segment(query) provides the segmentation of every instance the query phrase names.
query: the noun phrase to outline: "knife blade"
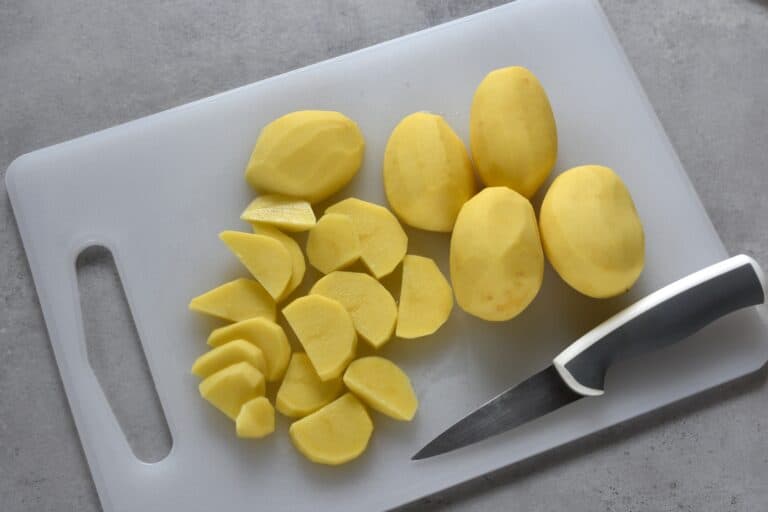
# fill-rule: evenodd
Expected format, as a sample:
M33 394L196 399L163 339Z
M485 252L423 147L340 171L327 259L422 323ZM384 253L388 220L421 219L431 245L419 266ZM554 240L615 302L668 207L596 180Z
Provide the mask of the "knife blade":
M684 339L715 320L736 310L765 303L767 290L763 271L755 260L745 255L738 255L697 271L654 292L611 317L579 338L554 358L550 366L503 392L471 412L435 438L413 456L412 460L424 459L464 447L510 430L585 397L598 396L604 393L605 374L614 363L660 349Z

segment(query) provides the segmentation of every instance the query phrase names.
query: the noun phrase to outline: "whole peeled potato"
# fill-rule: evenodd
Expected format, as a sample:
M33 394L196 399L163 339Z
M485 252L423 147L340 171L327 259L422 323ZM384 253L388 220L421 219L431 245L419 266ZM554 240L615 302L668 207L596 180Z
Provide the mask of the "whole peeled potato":
M441 116L418 111L403 118L390 135L384 155L383 174L386 196L393 210L403 222L417 228L433 231L446 232L452 229L457 215L462 206L475 192L475 180L471 162L463 142Z
M499 321L511 319L523 311L536 296L541 286L543 277L544 259L535 215L530 202L520 194L506 187L491 187L483 190L465 204L458 215L450 243L450 274L457 302L463 310L484 320Z
M284 195L305 200L314 203L327 198L348 183L361 167L364 150L364 138L356 123L339 112L327 111L297 111L285 115L273 121L263 128L257 140L245 173L246 181L258 191Z
M557 159L557 133L554 116L546 93L535 75L524 67L515 66L495 70L488 74L479 85L473 97L470 115L470 145L474 161L482 181L489 186L507 186L529 198L533 196L549 175Z
M596 298L606 298L625 292L636 282L644 267L644 234L642 225L629 192L619 176L611 168L595 165L585 165L568 170L556 178L547 192L542 204L540 214L540 227L543 245L547 258L557 272L571 287L588 296Z

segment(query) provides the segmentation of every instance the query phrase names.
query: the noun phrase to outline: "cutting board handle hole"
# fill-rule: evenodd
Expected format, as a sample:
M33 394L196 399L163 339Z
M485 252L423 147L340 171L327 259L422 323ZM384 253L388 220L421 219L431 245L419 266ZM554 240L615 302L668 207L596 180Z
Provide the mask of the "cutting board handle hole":
M76 262L76 269L88 361L135 456L143 462L150 463L158 462L167 456L172 446L172 438L156 390L112 253L103 246L90 246L79 253Z

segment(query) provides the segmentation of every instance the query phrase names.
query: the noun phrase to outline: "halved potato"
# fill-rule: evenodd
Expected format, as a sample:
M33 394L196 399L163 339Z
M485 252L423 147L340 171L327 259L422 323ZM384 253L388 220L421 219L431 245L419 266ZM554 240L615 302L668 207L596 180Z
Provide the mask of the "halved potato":
M238 437L243 438L262 438L274 432L275 426L275 414L273 406L266 397L261 396L253 399L243 404L236 419L236 432Z
M274 321L276 317L276 304L271 295L257 282L250 279L240 278L224 284L192 299L189 304L189 309L227 320L236 322L255 317L261 317Z
M249 363L263 374L266 374L266 362L263 353L259 347L242 339L237 339L216 347L199 357L192 366L191 373L201 378L205 378L218 371L239 362L245 361Z
M637 281L644 267L644 234L643 227L630 194L620 177L611 168L595 165L587 165L573 168L556 177L545 196L540 210L540 228L543 246L548 259L561 278L577 291L594 298L606 298L625 292Z
M245 221L269 224L288 231L294 232L307 231L315 225L316 219L310 203L304 200L276 194L260 195L252 201L243 212L240 218Z
M236 420L242 405L252 399L264 395L265 389L265 380L262 373L247 362L240 362L218 371L202 381L199 386L200 395L233 420Z
M383 177L387 199L393 210L403 222L417 228L433 231L450 232L461 207L474 194L476 186L472 165L466 147L444 118L438 115L425 112L417 112L404 117L393 130L387 142L383 165Z
M376 278L380 278L392 272L406 254L408 240L404 230L395 216L385 207L354 198L348 198L326 209L326 213L335 213L349 216L353 222L361 243L361 259Z
M292 264L289 253L283 244L271 237L255 234L232 231L224 231L218 236L238 258L249 271L274 299L279 298L286 289L291 278L292 270Z
M282 300L292 293L302 282L306 271L306 266L304 256L298 243L292 238L273 226L266 224L256 223L252 223L253 233L260 235L268 236L277 240L285 247L290 256L292 269L290 281L282 295L278 300Z
M542 285L544 261L536 220L532 205L524 196L507 187L491 187L483 190L465 204L459 215L452 235L450 247L450 274L457 302L462 309L475 316L490 321L504 321L516 317L532 302Z
M272 321L261 318L253 318L216 329L210 335L207 342L210 347L217 347L234 340L243 339L257 346L263 353L266 363L266 371L265 375L268 381L272 382L280 379L284 373L289 361L291 353L291 348L283 328Z
M341 397L313 413L295 422L290 426L289 433L292 441L297 450L310 460L317 463L331 465L339 465L355 459L365 451L373 431L373 423L363 404L352 393L346 393Z
M300 198L313 203L325 199L346 185L358 171L362 163L365 144L363 136L356 123L339 112L327 111L297 111L285 115L273 121L263 128L257 140L245 173L246 181L257 190Z
M354 356L357 342L356 334L351 316L340 303L332 299L318 295L309 295L295 300L283 309L283 314L296 335L321 380L326 381L339 377Z
M276 396L275 404L278 411L288 417L299 418L308 415L334 400L342 389L342 382L340 378L332 379L324 382L320 379L306 354L302 353L293 353L288 368Z
M361 399L368 406L396 420L407 421L412 420L418 408L418 401L408 377L400 368L390 361L384 358L376 356L359 358L350 364L344 375L343 380L348 389Z
M406 255L403 261L402 280L399 305L397 315L396 336L403 338L415 338L432 334L448 320L453 306L453 294L450 286L435 262L430 258L413 255Z
M397 318L397 308L394 298L384 286L368 274L356 272L336 271L321 278L312 288L310 293L324 296L335 300L342 304L351 316L357 333L374 347L378 348L390 339L394 329Z
M349 265L358 259L361 254L360 241L353 222L350 217L340 214L327 213L321 217L316 226L310 231L307 241L307 256L311 265L321 272L326 274Z

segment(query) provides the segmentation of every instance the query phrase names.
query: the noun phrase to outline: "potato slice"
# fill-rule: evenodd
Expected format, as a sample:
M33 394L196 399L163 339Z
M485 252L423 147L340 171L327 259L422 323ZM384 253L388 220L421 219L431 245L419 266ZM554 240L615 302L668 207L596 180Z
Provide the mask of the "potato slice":
M525 67L514 66L493 70L480 83L473 97L470 113L470 145L475 165L482 180L488 186L507 186L528 198L532 197L548 177L557 160L558 141L556 123L546 92L535 75Z
M475 194L476 185L472 165L465 145L442 116L425 112L417 112L404 117L393 130L387 142L382 170L387 199L393 210L402 221L414 227L432 231L451 232L461 206Z
M216 329L210 335L207 342L210 347L217 347L234 340L243 339L257 346L262 352L266 362L266 370L265 377L270 382L278 380L283 376L291 355L291 348L285 333L280 325L263 318L253 318Z
M236 419L236 432L238 437L243 438L262 438L274 432L275 428L275 412L273 406L266 397L261 396L253 399L243 404Z
M224 231L218 236L238 258L249 271L274 299L279 298L286 289L291 278L292 270L292 264L289 253L282 243L268 236L232 231Z
M408 421L412 420L418 408L418 401L408 377L400 368L390 361L377 355L358 359L351 363L345 373L343 379L346 386L367 405L377 411L394 419L402 421Z
M644 267L644 234L643 227L630 194L620 177L611 168L595 165L586 165L567 170L556 178L545 195L540 212L540 229L544 250L548 259L561 278L577 291L594 298L607 298L626 292L638 279Z
M446 322L450 315L453 307L453 294L450 286L435 262L430 258L413 255L406 255L403 261L402 280L397 319L396 336L403 338L415 338L430 335Z
M459 214L451 239L450 248L450 274L457 303L465 311L479 318L491 321L504 321L513 318L526 309L536 296L542 284L544 261L536 220L532 205L524 196L507 187L491 187L483 190L466 203Z
M317 224L309 233L307 241L307 256L311 265L321 272L326 274L349 265L358 259L361 254L361 248L359 238L351 218L345 215L329 213L322 216Z
M361 248L361 259L377 279L391 273L403 258L407 250L408 239L397 218L385 207L353 198L348 198L326 209L326 213L336 213L349 216L352 220L360 240Z
M236 322L255 317L261 317L274 321L276 317L276 304L271 295L256 281L244 278L240 278L224 284L192 299L189 304L189 309L198 312L218 317L227 320Z
M250 222L258 222L276 226L287 231L296 232L306 231L312 228L316 223L315 215L309 202L302 200L276 194L259 196L250 203L241 215L241 219Z
M266 362L263 353L259 347L242 339L238 339L226 343L211 350L199 357L192 366L191 372L198 377L205 378L216 372L234 364L243 361L247 362L264 374L266 373Z
M291 277L287 287L278 301L282 300L292 293L302 282L306 271L306 266L304 256L298 243L291 237L282 232L278 229L267 224L253 223L252 226L254 234L268 236L277 240L285 247L290 256L292 266Z
M347 393L315 412L293 423L289 430L290 437L296 449L312 462L329 465L339 465L355 459L365 451L373 431L373 423L364 405L352 393Z
M353 358L355 353L357 338L351 316L340 302L318 295L309 295L295 300L283 309L283 314L299 340L322 382L338 378Z
M219 371L204 379L199 386L200 395L233 420L236 420L242 405L252 399L264 395L265 389L265 380L262 373L247 362L240 362Z
M357 333L375 348L379 348L391 338L397 318L397 308L394 298L384 286L368 274L356 272L335 271L320 279L313 287L309 293L324 296L335 300L342 304L351 316Z
M303 353L293 353L284 378L277 393L275 402L277 410L286 416L294 418L303 417L315 411L334 400L342 389L342 382L340 378L325 381L321 381L307 355Z
M325 199L346 185L361 167L365 144L363 136L356 123L339 112L327 111L297 111L285 115L273 121L263 128L257 140L245 173L245 179L255 190L282 194L307 200L312 203Z

